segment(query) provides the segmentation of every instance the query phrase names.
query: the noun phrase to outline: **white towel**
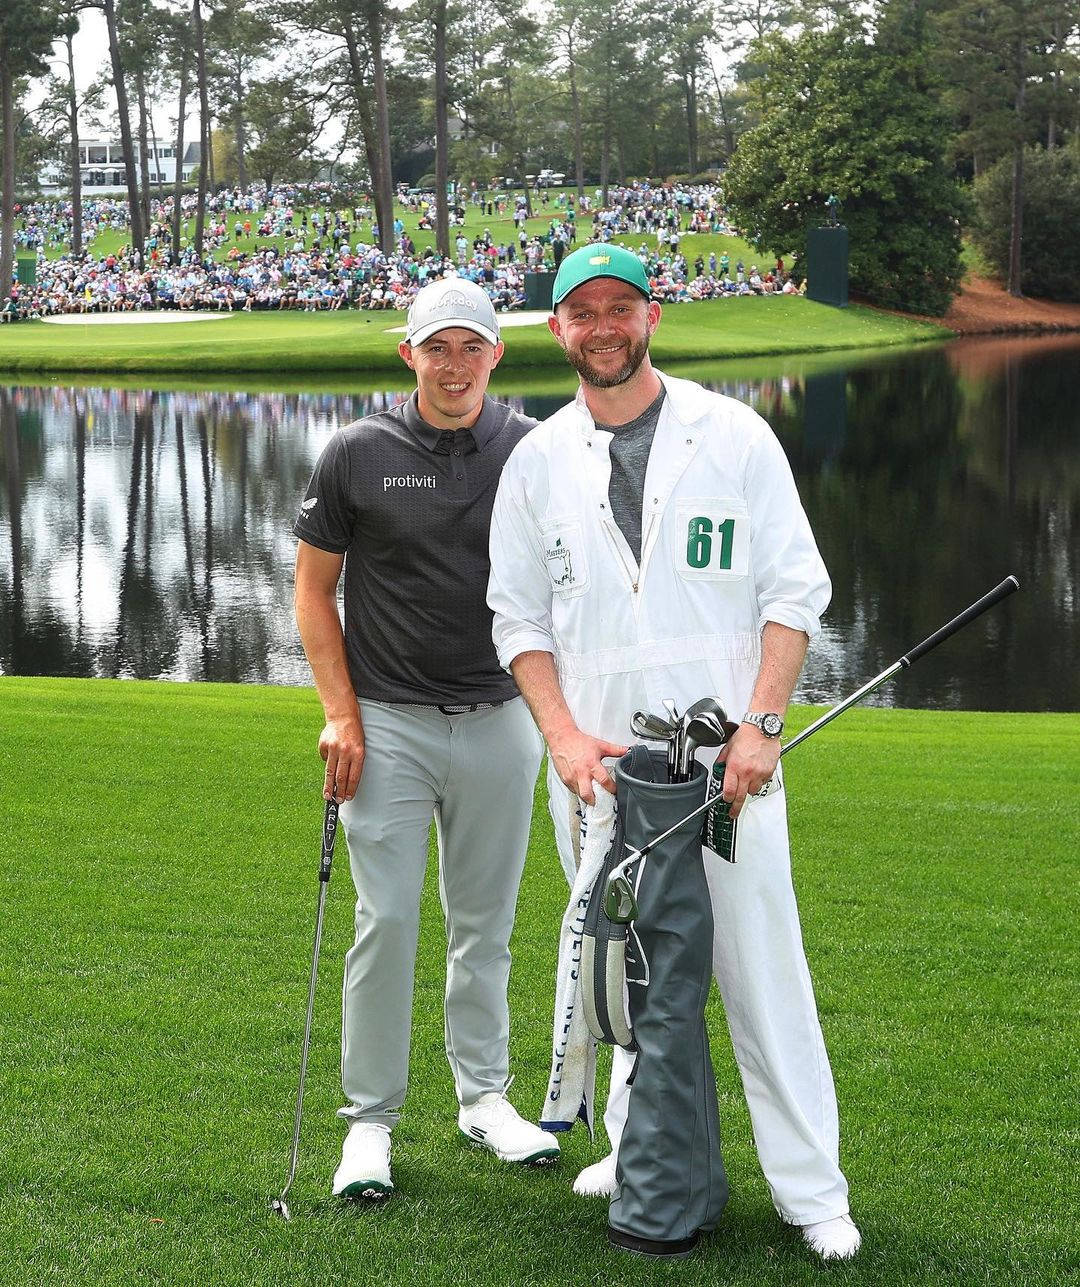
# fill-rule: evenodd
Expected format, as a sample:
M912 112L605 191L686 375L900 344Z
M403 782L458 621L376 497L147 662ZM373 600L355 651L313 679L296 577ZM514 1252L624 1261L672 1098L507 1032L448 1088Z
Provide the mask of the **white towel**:
M596 1044L586 1025L581 1000L581 959L583 928L591 890L610 848L615 820L615 796L597 786L595 805L585 805L581 828L580 861L561 928L553 1032L553 1052L550 1079L541 1116L541 1126L548 1131L569 1131L580 1115L593 1134Z

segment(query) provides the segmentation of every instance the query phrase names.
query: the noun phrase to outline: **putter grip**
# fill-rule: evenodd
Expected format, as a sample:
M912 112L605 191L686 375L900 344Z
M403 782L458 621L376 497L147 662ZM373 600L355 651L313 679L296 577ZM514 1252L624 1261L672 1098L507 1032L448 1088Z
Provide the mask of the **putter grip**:
M1010 575L998 585L916 646L900 658L900 664L906 668L989 609L1020 588L1020 583L1014 575Z
M331 875L331 870L338 818L339 804L332 798L326 802L323 827L321 859L319 873L319 881L325 883L329 882Z

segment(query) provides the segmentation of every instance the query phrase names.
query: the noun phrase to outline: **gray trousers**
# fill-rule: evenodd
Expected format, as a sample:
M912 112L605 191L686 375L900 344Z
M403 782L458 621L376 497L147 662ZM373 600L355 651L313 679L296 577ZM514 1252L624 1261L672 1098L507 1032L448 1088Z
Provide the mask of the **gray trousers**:
M445 1043L459 1104L470 1105L486 1092L503 1092L508 1081L508 1015L509 943L526 850L542 741L523 700L518 698L497 708L449 716L434 708L360 701L366 749L362 778L355 797L340 808L356 893L355 943L346 958L343 992L342 1081L346 1102L339 1116L394 1126L406 1095L416 952L430 825L435 820L439 855L439 888L447 939Z

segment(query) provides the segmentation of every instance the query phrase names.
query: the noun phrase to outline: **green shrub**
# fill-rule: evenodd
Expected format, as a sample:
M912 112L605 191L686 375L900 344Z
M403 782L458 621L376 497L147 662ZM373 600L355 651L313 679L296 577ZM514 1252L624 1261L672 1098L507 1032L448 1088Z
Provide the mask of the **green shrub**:
M1024 294L1059 300L1080 301L1080 169L1080 148L1073 146L1048 152L1038 145L1024 151L1024 180L1021 285ZM970 233L977 249L995 272L1008 278L1011 219L1012 157L1006 157L978 177L974 185L975 221Z

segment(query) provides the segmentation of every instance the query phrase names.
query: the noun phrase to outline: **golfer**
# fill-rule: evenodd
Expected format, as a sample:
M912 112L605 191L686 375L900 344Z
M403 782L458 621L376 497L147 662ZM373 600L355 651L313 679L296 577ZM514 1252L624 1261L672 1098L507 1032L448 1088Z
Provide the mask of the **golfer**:
M714 696L742 724L727 746L724 794L740 815L737 865L704 853L715 925L714 966L750 1110L757 1151L778 1212L824 1259L847 1258L858 1249L860 1236L848 1213L848 1186L838 1164L838 1109L805 957L790 871L785 799L778 761L785 710L831 589L782 449L769 428L749 407L653 369L648 346L662 316L639 258L619 246L592 244L565 258L555 279L550 330L581 378L578 396L519 443L503 471L492 519L489 600L500 661L512 672L549 746L549 796L560 860L572 880L579 802L593 802L595 788L615 789L602 758L621 754L635 709L660 710L666 697L683 709L699 697ZM631 1056L617 1047L605 1122L613 1152L581 1173L574 1185L579 1194L610 1194L615 1186L615 1159L627 1109Z
M509 943L543 744L513 681L497 664L486 597L490 511L504 461L534 423L486 396L487 383L503 352L496 316L486 292L471 282L451 277L424 287L413 302L399 354L416 377L417 389L405 403L352 423L334 435L319 459L293 530L299 538L295 579L296 619L326 717L318 748L325 763L324 797L337 796L357 895L355 944L347 955L344 974L342 1074L348 1132L332 1188L337 1196L378 1198L391 1191L390 1136L405 1101L420 901L433 817L438 840L440 893L448 939L444 1031L464 1135L509 1162L536 1163L558 1156L556 1138L521 1119L507 1100ZM344 630L338 615L337 586L344 565Z

